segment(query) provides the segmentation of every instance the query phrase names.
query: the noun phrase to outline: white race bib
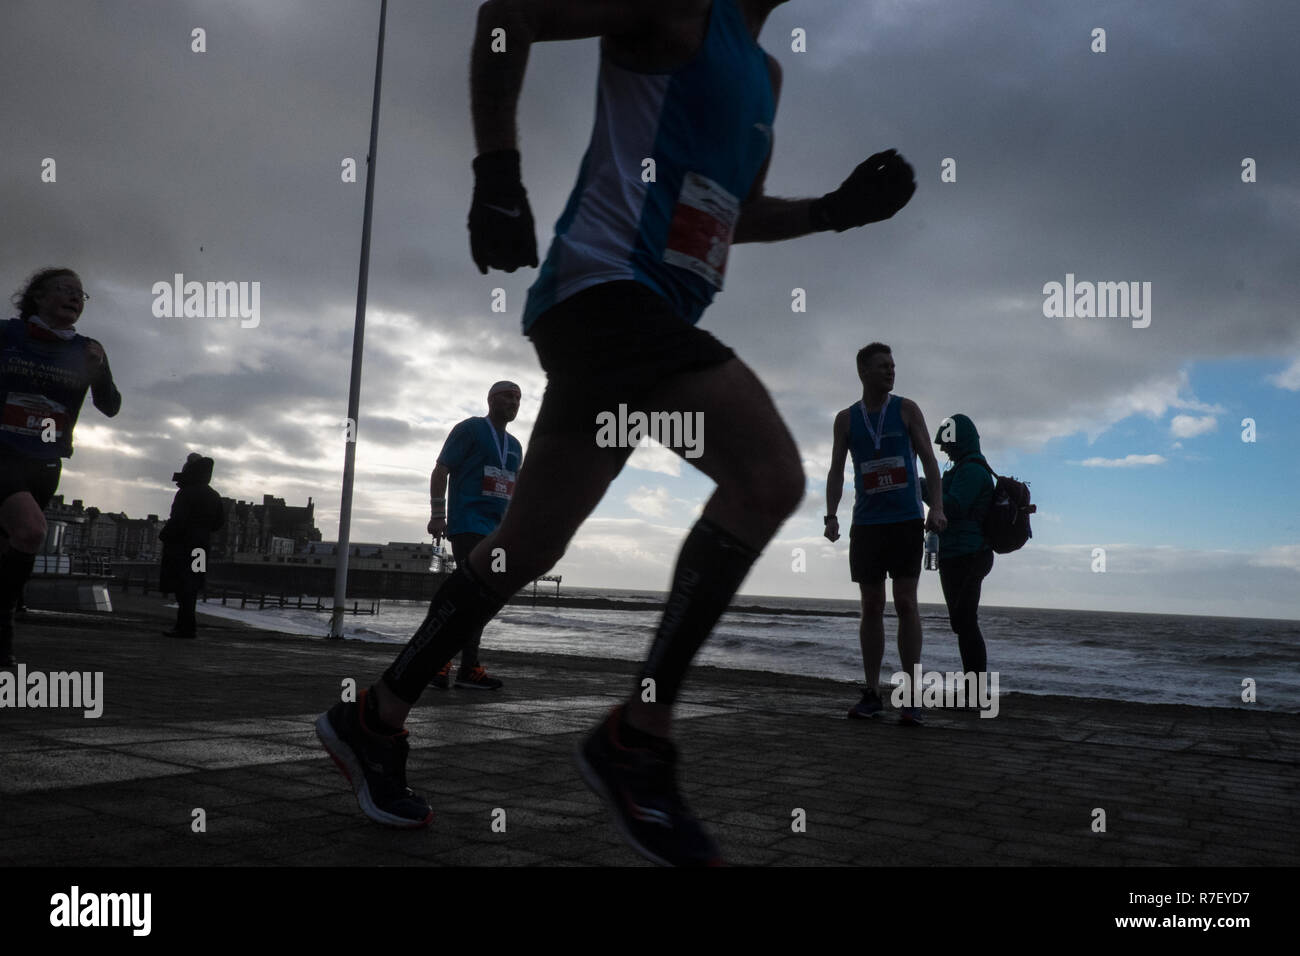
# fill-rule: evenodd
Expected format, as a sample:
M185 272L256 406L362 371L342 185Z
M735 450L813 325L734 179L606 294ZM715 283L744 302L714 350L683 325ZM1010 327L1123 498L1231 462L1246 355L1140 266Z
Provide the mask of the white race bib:
M67 408L41 395L13 392L7 395L0 422L0 430L31 436L43 435L46 419L54 420L56 437L62 440L69 418Z
M875 459L861 463L861 471L863 479L863 494L873 494L904 489L908 486L908 476L903 456L894 456Z
M486 497L501 498L508 501L513 495L516 478L516 472L492 466L485 466L482 480L481 493Z
M663 261L691 271L703 278L717 290L722 288L727 256L740 210L740 201L715 182L695 172L687 172L671 220Z

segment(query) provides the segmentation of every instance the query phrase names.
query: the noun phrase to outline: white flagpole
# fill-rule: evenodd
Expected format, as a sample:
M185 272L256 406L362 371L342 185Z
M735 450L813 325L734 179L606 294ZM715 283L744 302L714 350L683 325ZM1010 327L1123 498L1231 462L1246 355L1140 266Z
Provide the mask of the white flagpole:
M381 9L366 179L366 187L349 394L347 429L345 433L345 457L336 560L335 592L329 638L341 639L343 635L343 619L345 610L351 509L359 412L359 395L363 350L376 153L387 0L381 0Z

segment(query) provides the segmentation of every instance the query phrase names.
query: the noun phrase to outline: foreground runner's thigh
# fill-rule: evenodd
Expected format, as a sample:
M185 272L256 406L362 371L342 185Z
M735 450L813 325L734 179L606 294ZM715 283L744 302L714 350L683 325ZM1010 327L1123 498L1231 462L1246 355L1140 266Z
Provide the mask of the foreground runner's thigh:
M672 450L723 486L769 487L796 472L802 487L802 468L796 444L765 387L749 367L737 357L713 367L680 373L664 381L639 405L649 411L703 412L702 455L688 459L681 447Z
M620 472L630 453L629 449L596 447L594 424L589 434L553 433L537 436L531 441L519 473L514 494L494 538L494 544L517 542L516 546L563 549L583 522L597 506L612 481Z

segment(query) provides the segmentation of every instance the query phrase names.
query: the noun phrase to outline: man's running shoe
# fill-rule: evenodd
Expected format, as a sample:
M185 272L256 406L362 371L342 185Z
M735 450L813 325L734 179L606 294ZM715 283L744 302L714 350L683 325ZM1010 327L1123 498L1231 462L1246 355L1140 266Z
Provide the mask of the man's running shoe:
M463 671L459 672L454 685L458 688L465 688L483 690L498 690L504 685L501 680L488 676L483 666L475 666L467 673Z
M863 691L861 700L848 711L848 718L852 719L859 718L871 718L880 716L883 712L883 703L878 693L875 689L870 688Z
M916 727L923 726L922 709L919 707L900 707L899 723L904 726L912 726Z
M722 861L719 847L695 818L678 792L675 781L676 750L667 739L651 748L626 747L617 739L622 707L616 707L577 748L576 761L584 780L612 811L616 825L632 847L648 859L660 865L691 866L721 866Z
M445 690L449 688L450 682L450 675L452 666L452 662L448 661L443 667L430 681L430 686L439 689Z
M360 808L370 819L385 825L402 828L420 828L428 825L433 815L428 803L413 793L406 785L405 765L409 750L407 730L391 737L372 733L363 726L362 715L368 690L364 690L356 703L340 702L316 719L315 727L318 738L353 787Z

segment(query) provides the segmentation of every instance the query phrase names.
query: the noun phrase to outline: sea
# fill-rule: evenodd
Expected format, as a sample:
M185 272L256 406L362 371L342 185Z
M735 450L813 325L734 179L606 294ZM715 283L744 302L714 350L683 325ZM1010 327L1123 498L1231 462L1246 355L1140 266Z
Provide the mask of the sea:
M991 671L999 672L999 693L1021 693L1216 707L1244 707L1300 714L1300 621L982 606L979 614ZM863 682L855 600L739 596L697 655L696 662L725 668ZM664 592L566 587L563 597L644 603L645 610L508 605L485 630L482 653L490 668L492 649L626 660L643 660L653 637ZM403 645L425 617L427 603L383 601L375 615L347 615L344 633L347 639ZM240 609L210 602L199 606L202 612L239 620L256 627L325 638L329 612L290 608ZM922 605L924 671L961 671L957 643L942 605ZM892 611L886 606L886 653L881 680L899 669ZM1247 681L1253 681L1255 703L1242 701Z

